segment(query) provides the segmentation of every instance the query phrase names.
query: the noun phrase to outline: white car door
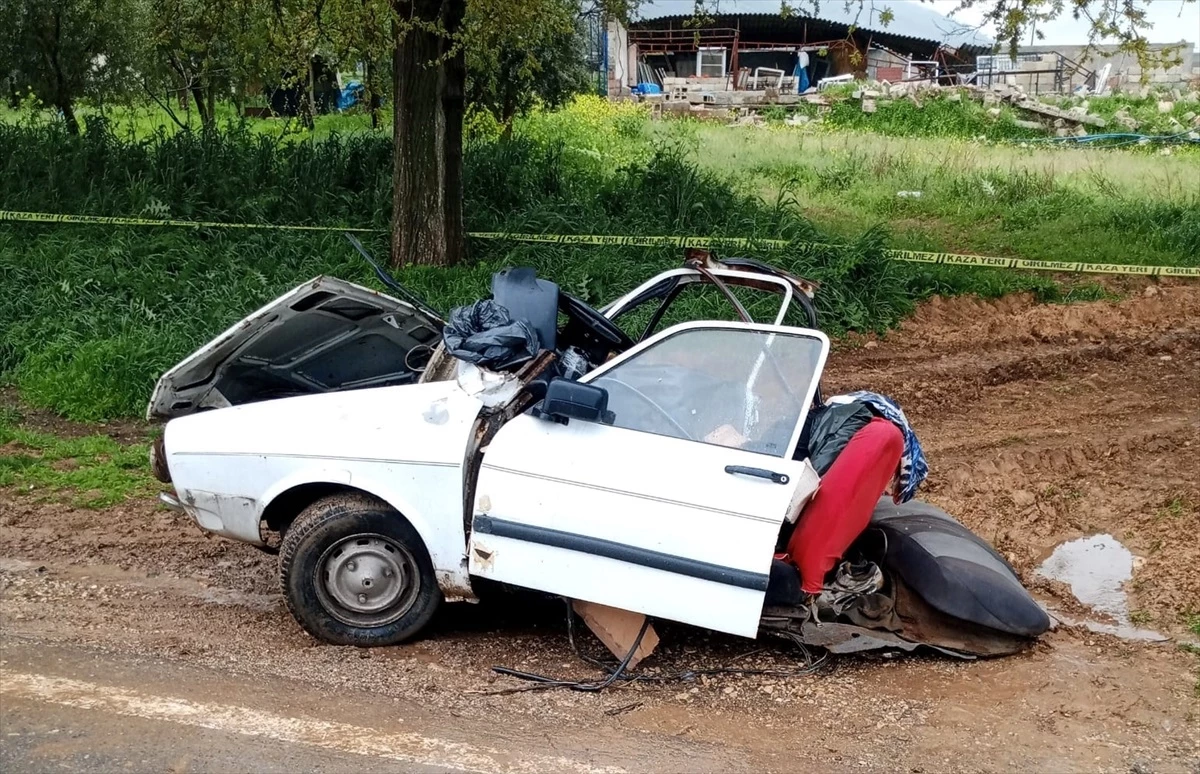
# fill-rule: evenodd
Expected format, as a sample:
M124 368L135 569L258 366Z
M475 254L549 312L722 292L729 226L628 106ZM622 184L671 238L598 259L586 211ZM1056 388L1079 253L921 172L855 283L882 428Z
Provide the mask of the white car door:
M608 389L613 425L573 420L563 425L525 413L503 427L486 450L476 490L468 567L472 575L749 637L756 635L776 540L785 517L816 488L816 476L807 462L791 459L828 351L828 339L818 331L736 323L690 323L665 330L581 379Z

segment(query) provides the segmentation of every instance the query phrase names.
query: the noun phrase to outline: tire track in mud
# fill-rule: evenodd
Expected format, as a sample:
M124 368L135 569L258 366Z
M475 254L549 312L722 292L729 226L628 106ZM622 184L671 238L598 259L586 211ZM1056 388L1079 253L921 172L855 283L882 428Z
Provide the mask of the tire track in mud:
M1031 571L1060 541L1097 532L1111 532L1144 559L1131 584L1133 607L1146 622L1175 631L1200 599L1200 449L1200 285L1152 283L1126 299L1061 306L1036 304L1026 296L991 301L967 298L932 300L897 332L881 341L837 352L827 372L833 390L868 388L893 395L907 411L930 457L931 473L923 494L993 542L1032 582Z

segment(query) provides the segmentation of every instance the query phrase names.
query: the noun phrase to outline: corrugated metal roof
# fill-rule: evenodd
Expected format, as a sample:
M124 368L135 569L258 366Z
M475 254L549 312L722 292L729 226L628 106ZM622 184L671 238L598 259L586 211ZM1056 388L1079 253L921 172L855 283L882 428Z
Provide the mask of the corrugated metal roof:
M839 24L852 25L874 32L942 43L951 48L966 47L991 47L995 40L915 0L830 0L820 0L816 12L811 6L798 8L799 15ZM708 5L711 16L747 15L766 16L779 16L781 0L716 0ZM638 8L637 21L644 21L677 16L689 17L694 14L695 0L647 0ZM885 26L878 19L884 9L891 9L894 18ZM796 5L804 6L803 0Z

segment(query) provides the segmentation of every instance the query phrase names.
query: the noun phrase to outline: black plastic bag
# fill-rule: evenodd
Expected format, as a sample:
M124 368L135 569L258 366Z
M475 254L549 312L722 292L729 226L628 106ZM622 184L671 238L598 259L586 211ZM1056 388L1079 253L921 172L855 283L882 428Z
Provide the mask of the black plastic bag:
M867 425L875 415L866 404L856 402L845 404L835 404L823 408L812 424L808 442L809 460L819 475L825 474L854 434Z
M523 320L513 320L508 310L491 299L453 309L443 332L443 340L448 351L457 358L493 370L502 370L524 362L534 357L539 350L538 336L531 326Z

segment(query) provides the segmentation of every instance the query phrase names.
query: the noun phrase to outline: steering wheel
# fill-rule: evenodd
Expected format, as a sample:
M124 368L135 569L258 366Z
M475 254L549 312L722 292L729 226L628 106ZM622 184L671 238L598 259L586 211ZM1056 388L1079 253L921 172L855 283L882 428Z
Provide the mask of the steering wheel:
M567 343L578 346L586 351L593 362L601 362L611 351L623 351L634 346L635 342L614 323L598 311L581 300L564 292L559 293L559 309L569 318L563 333Z
M612 385L619 385L641 401L659 413L666 422L679 433L681 438L689 440L696 440L674 417L655 401L641 391L625 382L610 376L602 375L592 383L599 386L603 383L606 387Z

